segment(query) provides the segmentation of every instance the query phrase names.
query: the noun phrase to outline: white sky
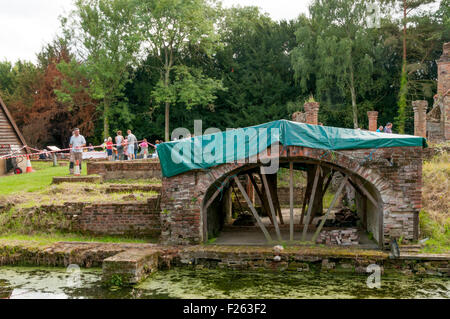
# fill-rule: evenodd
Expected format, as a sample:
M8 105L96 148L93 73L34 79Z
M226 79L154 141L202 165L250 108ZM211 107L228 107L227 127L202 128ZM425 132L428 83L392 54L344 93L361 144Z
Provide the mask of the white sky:
M46 44L53 40L59 29L59 16L69 12L72 7L73 0L0 0L0 61L6 60L14 62L20 59L27 60L36 61L36 55L41 49ZM248 6L249 5L261 7L263 12L267 12L273 19L278 20L285 19L287 20L296 18L301 13L306 13L308 5L311 0L222 0L224 7L230 7L234 5Z

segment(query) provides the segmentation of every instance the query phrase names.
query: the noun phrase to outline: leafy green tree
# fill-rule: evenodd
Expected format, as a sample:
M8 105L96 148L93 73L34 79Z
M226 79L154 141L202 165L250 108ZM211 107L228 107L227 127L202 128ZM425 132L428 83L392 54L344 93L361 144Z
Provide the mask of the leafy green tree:
M311 20L300 16L300 25L296 33L298 45L292 52L292 63L296 76L305 92L310 91L314 82L315 94L320 100L336 99L336 95L343 97L350 96L354 128L358 128L358 108L357 104L358 98L362 98L372 85L373 63L372 53L374 49L370 40L371 33L367 26L370 11L366 8L368 1L338 0L315 0L310 7Z
M297 26L294 21L289 22L285 21L277 22L271 20L268 16L263 14L255 7L236 7L224 11L219 28L224 46L216 55L216 68L224 76L224 85L228 88L228 92L220 92L216 105L216 111L223 114L219 120L217 126L230 127L241 127L258 124L282 118L290 118L286 105L289 101L297 99L301 92L294 80L294 73L291 67L289 54L296 44L294 32Z
M402 29L402 64L400 80L400 88L398 96L398 114L396 118L396 124L398 132L401 134L405 134L405 125L407 118L407 97L409 89L408 73L407 50L407 37L408 22L411 22L411 14L423 5L435 2L435 0L392 0L393 5L399 7L402 15L401 23Z
M133 0L78 0L74 3L76 8L68 19L63 17L62 23L66 38L70 39L78 57L83 61L79 63L74 59L69 63L61 63L60 70L64 73L69 74L75 70L86 76L90 81L89 93L92 98L101 102L99 105L103 115L103 131L104 137L109 137L109 119L112 112L111 108L117 105L118 98L123 97L123 92L126 84L130 79L131 66L135 64L140 47L141 42L137 8L137 3ZM71 95L70 83L66 82L67 88L66 95L60 93L61 98L70 99ZM127 111L122 109L122 113Z
M216 19L215 8L210 5L209 1L203 0L141 0L140 13L142 29L144 36L144 47L148 48L148 52L159 62L156 68L160 75L160 79L153 91L152 95L157 105L165 104L165 141L170 140L170 106L177 102L184 103L188 109L195 105L207 106L214 101L216 91L223 89L221 81L205 77L200 69L193 69L182 63L183 56L189 54L189 50L194 48L208 55L212 54L217 46L219 39L214 26Z

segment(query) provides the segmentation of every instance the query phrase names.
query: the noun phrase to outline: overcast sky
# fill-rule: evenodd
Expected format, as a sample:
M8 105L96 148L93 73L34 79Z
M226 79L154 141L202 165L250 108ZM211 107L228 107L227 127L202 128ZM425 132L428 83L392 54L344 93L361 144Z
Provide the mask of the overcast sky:
M14 62L18 59L36 61L36 55L44 45L52 41L55 37L60 28L59 16L66 14L73 8L72 4L74 0L0 0L0 61L6 60ZM302 13L308 13L308 6L313 0L222 0L224 7L230 7L234 5L249 6L257 6L267 13L275 20L279 20L284 19L288 20L296 18ZM427 6L436 9L439 7L440 0L435 3Z
M59 16L70 11L72 7L73 0L0 0L0 61L6 60L14 62L18 59L36 61L36 55L46 43L50 42L54 38L58 31L59 27ZM272 18L277 20L284 19L292 19L297 17L301 13L306 13L308 4L312 0L223 0L224 7L228 7L238 4L242 6L251 5L261 7L263 11L269 13Z

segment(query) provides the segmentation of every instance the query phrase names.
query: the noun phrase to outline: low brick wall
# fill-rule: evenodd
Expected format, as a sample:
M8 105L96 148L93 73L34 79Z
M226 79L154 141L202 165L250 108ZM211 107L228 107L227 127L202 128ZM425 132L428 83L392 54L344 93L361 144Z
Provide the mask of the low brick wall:
M138 160L132 161L91 162L87 163L87 175L97 174L103 177L104 180L123 179L142 179L161 178L161 170L159 160Z
M85 203L66 203L60 206L43 206L39 208L40 211L49 212L62 212L71 222L70 230L88 234L101 235L127 235L135 237L159 237L161 229L159 202L158 196L143 202L97 203L99 204Z
M98 234L112 235L153 236L159 236L160 230L160 210L155 208L156 200L151 203L137 203L133 202L123 203L99 204L91 205L84 207L82 214L75 219L77 225L81 231Z

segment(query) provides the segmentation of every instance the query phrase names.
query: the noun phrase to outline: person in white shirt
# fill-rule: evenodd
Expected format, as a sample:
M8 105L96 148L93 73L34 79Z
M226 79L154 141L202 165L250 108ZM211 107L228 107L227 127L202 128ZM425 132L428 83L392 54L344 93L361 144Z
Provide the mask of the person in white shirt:
M79 129L77 127L74 131L74 133L71 138L69 144L69 146L73 155L74 163L78 162L80 168L80 172L81 172L82 164L82 155L83 149L86 145L86 141L84 137L80 133Z
M128 151L127 149L128 155L128 159L131 160L135 159L135 144L137 143L137 139L134 134L132 134L131 130L128 130L127 133Z

